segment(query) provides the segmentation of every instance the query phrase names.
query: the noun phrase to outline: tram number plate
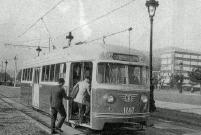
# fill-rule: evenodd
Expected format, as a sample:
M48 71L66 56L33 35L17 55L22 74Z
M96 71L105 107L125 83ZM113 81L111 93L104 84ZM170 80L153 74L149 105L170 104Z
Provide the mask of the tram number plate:
M135 108L133 107L124 107L124 114L133 114L135 110Z

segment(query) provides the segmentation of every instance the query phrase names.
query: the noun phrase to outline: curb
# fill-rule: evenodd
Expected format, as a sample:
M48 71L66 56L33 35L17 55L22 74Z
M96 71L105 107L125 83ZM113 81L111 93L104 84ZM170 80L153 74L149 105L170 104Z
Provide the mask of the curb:
M183 112L176 110L167 109L163 108L157 108L157 110L155 112L151 113L151 116L154 117L161 118L166 120L175 121L179 122L193 125L197 126L201 126L201 115L196 114L192 113Z

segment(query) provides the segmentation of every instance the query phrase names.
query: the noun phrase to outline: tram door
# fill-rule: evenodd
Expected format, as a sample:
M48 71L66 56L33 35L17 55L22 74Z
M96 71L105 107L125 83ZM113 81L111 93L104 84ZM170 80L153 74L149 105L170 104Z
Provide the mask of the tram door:
M32 90L33 95L32 96L32 101L33 107L37 108L38 110L39 106L39 84L40 72L40 68L35 68L34 71L33 85Z

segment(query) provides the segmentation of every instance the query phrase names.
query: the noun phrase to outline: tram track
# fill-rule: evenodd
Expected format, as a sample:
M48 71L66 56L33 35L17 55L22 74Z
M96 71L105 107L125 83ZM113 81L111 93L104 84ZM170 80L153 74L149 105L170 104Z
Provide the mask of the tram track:
M34 116L32 115L34 111L49 118L50 120L51 118L50 114L41 110L34 109L33 107L27 105L22 103L15 100L14 102L16 102L21 105L25 107L24 108L20 108L16 107L17 106L12 103L9 102L5 99L8 99L14 101L12 100L20 97L10 97L0 93L0 100L4 102L13 108L22 113L32 120L33 120L39 124L40 125L41 125L46 128L46 132L48 129L49 133L48 131L49 134L51 129L50 126L47 122L43 121L36 116ZM75 129L81 132L84 132L80 134L83 134L81 135L86 134L101 135L101 134L86 128L80 127L82 128L77 128ZM68 126L69 126L69 123L65 122L64 124ZM73 134L76 135L78 134ZM26 109L27 108L29 109Z
M0 100L1 100L18 111L22 113L26 116L32 120L33 120L39 124L39 125L43 127L43 130L45 127L45 132L46 130L49 134L51 129L50 126L50 122L44 121L37 116L38 115L34 116L33 113L39 113L41 115L48 117L49 121L51 119L50 116L51 118L50 114L41 110L36 109L31 106L27 105L13 99L20 98L18 97L10 97L0 93ZM129 135L133 134L133 132L132 130L130 131L123 129L108 129L100 131L95 131L85 127L79 127L79 125L76 129L76 130L82 132L79 134L72 134L75 135L84 135L82 134L91 135L113 135L120 134ZM24 107L19 108L14 104L19 104ZM63 123L67 126L69 126L71 125L67 122ZM5 99L8 99L17 103L12 103Z
M39 120L36 116L35 118L32 114L31 116L31 112L32 112L34 111L30 111L30 110L34 109L33 108L22 103L20 103L16 101L17 103L22 105L25 106L27 106L25 107L31 109L29 110L27 109L19 109L19 108L15 106L11 103L4 99L11 99L12 101L13 97L9 97L2 94L0 94L0 100L4 102L13 108L22 113L27 117L32 120L33 120L39 124L40 125L41 125L46 128L46 132L48 128L49 132L50 131L50 127L46 122Z

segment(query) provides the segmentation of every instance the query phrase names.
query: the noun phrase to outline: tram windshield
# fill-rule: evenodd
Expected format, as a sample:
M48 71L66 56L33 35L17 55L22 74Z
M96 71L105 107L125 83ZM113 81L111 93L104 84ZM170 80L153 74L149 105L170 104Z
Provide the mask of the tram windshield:
M146 85L148 82L148 72L146 67L145 66L135 65L128 65L117 63L108 63L102 62L98 64L97 82L99 83L114 84L127 84L142 85Z

